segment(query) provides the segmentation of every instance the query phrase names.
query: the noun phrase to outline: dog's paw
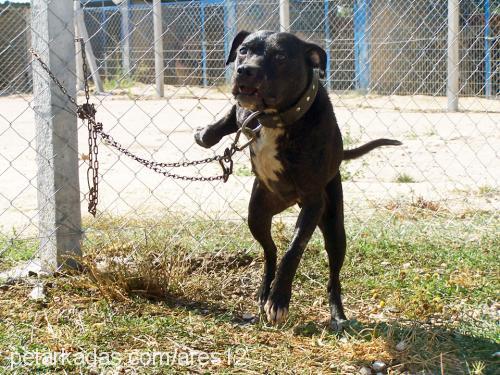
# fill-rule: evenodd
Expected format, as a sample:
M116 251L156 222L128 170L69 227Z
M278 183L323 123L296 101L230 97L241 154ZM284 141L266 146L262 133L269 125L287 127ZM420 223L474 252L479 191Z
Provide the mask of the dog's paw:
M259 297L257 301L259 308L259 312L262 314L266 313L265 312L265 306L267 301L268 300L261 297L263 296L259 296Z
M285 322L288 316L288 303L281 302L281 303L273 299L268 299L264 306L264 312L266 313L267 321L272 324L279 324Z
M337 333L338 333L342 332L348 322L346 319L332 318L330 321L330 326L331 330Z
M212 147L203 141L203 137L204 129L197 129L196 133L194 135L195 142L200 146L205 148L209 148Z
M269 296L270 288L263 282L257 294L257 301L260 311L261 314L265 313L265 312L264 308Z

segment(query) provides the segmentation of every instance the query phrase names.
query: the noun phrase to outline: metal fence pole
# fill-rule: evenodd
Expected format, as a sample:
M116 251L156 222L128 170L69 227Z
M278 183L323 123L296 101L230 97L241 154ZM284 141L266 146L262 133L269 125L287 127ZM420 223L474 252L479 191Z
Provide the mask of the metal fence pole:
M122 0L119 6L120 6L121 21L120 24L121 42L122 62L122 74L127 77L130 73L130 40L129 17L129 0Z
M205 0L200 0L200 28L201 32L200 33L201 51L202 57L201 61L202 65L202 82L204 87L208 87L207 74L207 53L206 42L205 19L205 5L206 7Z
M447 59L447 87L448 111L458 111L459 78L459 42L458 38L459 26L459 0L448 0L448 36Z
M80 194L78 171L77 119L74 114L66 110L70 105L68 101L37 63L33 63L33 90L36 131L36 145L38 173L37 177L40 243L39 257L41 269L49 273L64 264L75 267L78 262L66 259L67 256L81 256L81 227ZM76 91L75 68L75 49L73 29L74 10L72 2L65 0L32 0L32 34L33 46L47 63L49 67L65 85L70 95L74 96Z
M224 5L224 61L227 61L232 42L236 35L237 29L237 15L236 0L225 0ZM225 78L226 84L230 84L232 75L232 67L227 66L225 72Z
M288 32L290 31L290 27L289 6L289 0L280 0L279 4L280 24L280 31L283 32Z
M369 35L369 30L370 6L371 0L355 0L354 5L354 42L355 66L356 88L365 91L369 88L370 80Z
M94 82L96 92L100 93L104 92L102 81L100 77L99 70L93 50L92 46L87 30L85 23L83 11L80 7L80 3L75 1L75 8L76 10L74 15L76 24L77 24L77 29L80 37L82 37L85 42L85 47L87 62L90 67L92 78ZM73 38L75 36L72 34Z
M84 83L83 62L81 50L81 45L79 41L75 39L76 59L77 91L81 91L84 87ZM81 35L79 31L78 24L76 20L76 15L80 10L80 0L74 0L74 10L75 14L74 29L75 38L79 38Z
M332 43L330 27L329 16L330 11L329 8L329 0L324 0L324 32L325 50L327 58L325 76L327 89L331 89L331 66L330 68L331 60L331 47Z
M155 64L155 74L156 92L158 97L164 97L164 67L163 44L163 35L162 17L161 0L153 0L153 12L154 34L154 42Z
M491 30L490 21L491 15L490 0L484 0L484 9L485 25L484 34L485 64L485 97L492 97L492 72L491 49Z

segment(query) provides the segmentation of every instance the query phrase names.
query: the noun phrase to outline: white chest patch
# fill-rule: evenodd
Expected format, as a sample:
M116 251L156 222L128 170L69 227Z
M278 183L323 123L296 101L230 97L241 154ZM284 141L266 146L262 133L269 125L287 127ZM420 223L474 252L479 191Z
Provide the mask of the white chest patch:
M266 185L268 189L272 190L269 182L278 180L277 174L283 171L283 167L277 157L277 141L284 133L284 129L274 128L266 128L262 127L259 138L251 145L254 155L252 159L256 173L259 179Z

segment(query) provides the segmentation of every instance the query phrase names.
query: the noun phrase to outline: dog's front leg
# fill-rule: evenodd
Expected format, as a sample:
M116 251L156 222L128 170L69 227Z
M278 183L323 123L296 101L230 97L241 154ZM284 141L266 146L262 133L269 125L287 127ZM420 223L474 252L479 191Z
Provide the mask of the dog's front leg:
M260 288L258 294L258 300L261 311L268 298L271 284L275 276L277 257L277 249L271 234L271 226L273 216L287 208L287 204L272 196L267 189L263 188L258 180L255 178L249 205L248 220L249 228L253 236L259 243L262 247L264 252L264 270Z
M209 148L213 146L219 142L224 136L228 135L237 131L238 129L236 118L236 105L233 105L230 111L225 116L215 123L207 126L204 128L196 132L194 136L196 143L202 147Z
M324 206L323 196L319 194L302 201L302 208L297 221L293 238L286 252L281 261L269 296L264 308L268 321L274 324L283 322L287 317L292 287L292 282L304 250L312 235L322 215Z

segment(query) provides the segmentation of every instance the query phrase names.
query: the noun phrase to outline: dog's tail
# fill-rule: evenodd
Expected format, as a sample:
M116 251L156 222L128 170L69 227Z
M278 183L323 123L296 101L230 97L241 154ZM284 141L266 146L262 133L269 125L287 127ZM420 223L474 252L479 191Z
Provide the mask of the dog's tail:
M402 142L396 140L380 138L373 141L367 143L357 148L352 149L348 150L344 150L343 160L348 160L357 158L381 146L397 146L402 145Z

